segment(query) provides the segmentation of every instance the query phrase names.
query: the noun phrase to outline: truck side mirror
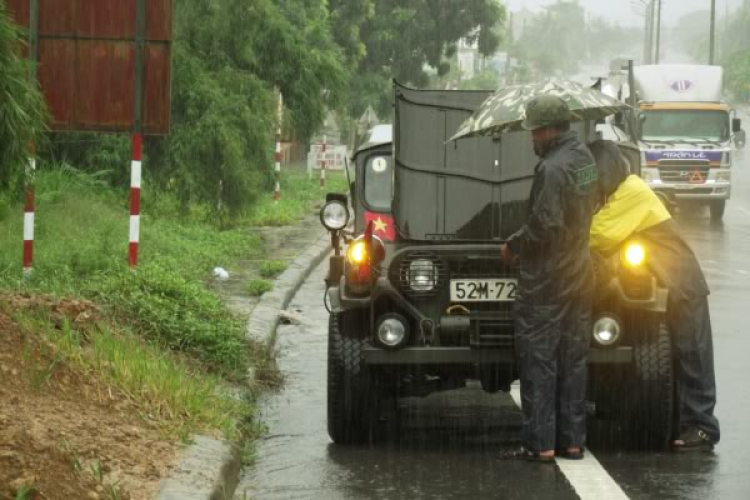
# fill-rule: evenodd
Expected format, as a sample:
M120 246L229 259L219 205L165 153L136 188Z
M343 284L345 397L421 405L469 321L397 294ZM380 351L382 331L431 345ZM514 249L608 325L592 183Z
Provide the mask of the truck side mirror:
M732 131L733 133L737 133L741 131L741 119L737 118L733 118L735 119L732 119Z
M746 134L744 130L740 130L735 133L734 137L734 141L735 145L738 149L744 149L746 141Z

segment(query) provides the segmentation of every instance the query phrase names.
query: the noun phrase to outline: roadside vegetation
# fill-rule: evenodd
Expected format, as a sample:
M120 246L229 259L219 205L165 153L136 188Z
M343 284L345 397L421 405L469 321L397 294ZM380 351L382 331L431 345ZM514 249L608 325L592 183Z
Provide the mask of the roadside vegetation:
M130 152L129 137L86 133L57 134L46 130L48 113L37 85L29 80L30 66L18 56L29 35L14 28L0 0L0 317L0 345L24 351L20 356L0 357L0 369L19 376L10 387L0 387L0 403L18 393L30 409L41 400L54 404L58 389L72 402L96 413L102 400L120 405L101 412L119 412L120 424L135 416L166 439L187 441L198 432L228 437L255 436L261 431L253 418L255 389L280 380L266 347L246 341L243 318L234 317L214 286L212 272L218 266L230 271L240 261L258 262L258 271L238 288L256 297L270 291L287 264L267 254L253 226L283 226L297 223L323 202L325 191L348 192L344 176L330 172L326 191L301 171L284 168L281 203L272 201L276 92L284 94L284 137L308 146L331 111L339 118L343 137L349 137L357 117L372 103L387 117L391 77L416 86L429 84L425 63L447 72L461 37L476 37L484 55L492 53L501 41L504 10L495 0L448 2L430 14L419 1L368 0L361 2L310 0L186 0L175 3L172 79L172 124L169 136L145 139L140 266L132 271L127 264L128 199ZM25 187L34 185L36 194L35 253L33 274L24 277L21 265ZM36 498L34 477L13 487L13 496ZM68 432L105 439L108 434L93 426ZM251 372L259 382L246 396L234 389L245 385ZM101 465L89 464L72 472L91 469L100 484L104 474ZM79 382L96 393L93 398L75 398ZM425 24L425 16L439 11L447 17ZM37 173L28 168L31 152L37 158ZM142 443L154 443L151 435L141 437ZM170 451L162 449L160 459L168 460ZM365 49L380 42L380 51ZM29 426L17 420L19 432ZM70 475L57 483L70 484Z
M746 28L750 22L750 2L744 1L724 10L718 9L716 21L717 30L715 47L717 64L721 64L724 69L724 80L725 88L737 104L750 104L750 31ZM680 27L673 32L674 46L687 53L696 61L706 65L709 58L710 44L710 12L707 4L703 10L699 10L686 14L676 21L675 25Z
M214 390L219 380L242 384L249 370L268 365L262 348L247 344L243 320L234 317L211 287L211 270L218 266L231 270L238 260L260 260L259 278L246 285L249 295L259 296L272 288L272 281L286 269L287 264L265 254L260 238L247 229L248 225L282 225L298 222L322 202L324 192L302 172L290 173L283 183L284 195L280 203L262 202L232 229L219 229L206 210L194 209L189 217L180 216L179 200L167 193L144 190L142 223L141 264L135 272L128 267L126 237L128 216L126 191L113 189L98 176L60 165L42 169L35 180L38 200L34 273L24 279L21 266L22 205L5 200L0 207L0 290L15 294L90 301L101 309L94 324L82 329L72 321L62 325L44 319L45 308L9 310L5 312L28 329L47 335L50 330L63 358L86 370L102 371L109 382L155 410L147 413L163 417L165 427L173 434L188 435L188 430L216 429L229 436L237 433L238 416L250 413L243 403ZM328 188L342 193L347 190L343 174L332 174Z

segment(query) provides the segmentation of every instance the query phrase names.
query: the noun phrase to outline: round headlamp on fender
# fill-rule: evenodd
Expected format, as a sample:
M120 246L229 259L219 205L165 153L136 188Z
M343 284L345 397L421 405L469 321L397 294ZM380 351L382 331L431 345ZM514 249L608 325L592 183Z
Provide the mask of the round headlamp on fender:
M621 324L618 318L614 315L605 313L599 316L594 322L592 336L594 346L602 348L612 348L619 344L622 332Z
M324 205L320 212L320 218L321 222L326 229L330 231L339 231L344 229L348 224L350 216L348 208L345 204L340 201L330 201Z
M393 313L382 316L379 320L377 326L377 340L382 346L388 349L397 349L405 346L409 339L410 329L409 324L406 318L398 314Z

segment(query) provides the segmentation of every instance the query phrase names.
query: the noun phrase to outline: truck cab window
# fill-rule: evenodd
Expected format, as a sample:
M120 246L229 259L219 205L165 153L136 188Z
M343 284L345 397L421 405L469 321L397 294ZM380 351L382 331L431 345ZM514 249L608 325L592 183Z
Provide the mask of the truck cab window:
M364 189L365 193L365 201L373 210L381 212L387 212L391 211L393 173L392 162L392 157L379 155L368 159L365 169Z

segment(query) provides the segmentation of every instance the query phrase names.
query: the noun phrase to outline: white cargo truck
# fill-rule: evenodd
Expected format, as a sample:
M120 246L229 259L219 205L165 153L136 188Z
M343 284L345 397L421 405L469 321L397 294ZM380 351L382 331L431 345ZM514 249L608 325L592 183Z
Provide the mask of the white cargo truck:
M739 146L744 144L744 132L734 110L722 99L723 69L718 66L684 65L647 65L634 67L634 78L638 101L639 127L638 145L641 151L642 177L655 191L677 205L687 202L696 202L710 205L712 220L721 221L731 190L732 140Z

